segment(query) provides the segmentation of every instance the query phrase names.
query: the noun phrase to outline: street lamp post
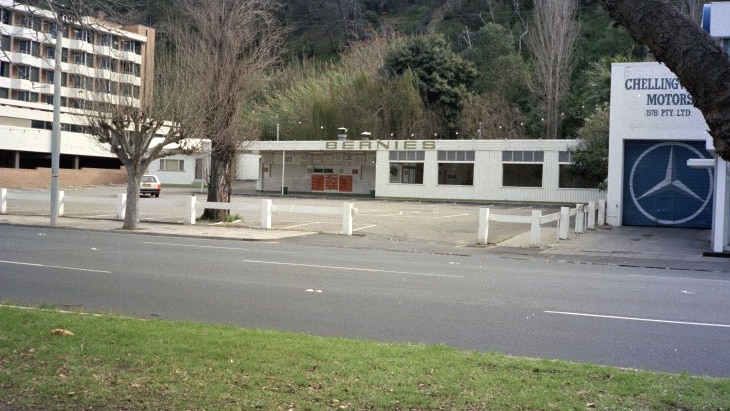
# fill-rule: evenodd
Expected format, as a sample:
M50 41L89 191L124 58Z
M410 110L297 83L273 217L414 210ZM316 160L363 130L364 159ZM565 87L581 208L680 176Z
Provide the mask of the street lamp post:
M60 149L61 138L60 129L61 82L62 70L61 62L62 58L62 41L63 37L62 22L62 17L56 12L56 40L54 52L54 83L53 106L52 128L51 141L51 182L50 215L50 225L56 227L60 208L59 201L60 193L59 189Z

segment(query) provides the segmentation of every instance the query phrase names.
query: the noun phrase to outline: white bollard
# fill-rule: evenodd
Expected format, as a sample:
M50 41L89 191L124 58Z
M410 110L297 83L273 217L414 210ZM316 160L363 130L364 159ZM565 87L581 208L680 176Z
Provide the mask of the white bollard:
M538 210L532 210L531 227L531 247L539 247L541 240L541 227L540 220L542 216L542 212Z
M271 230L272 205L272 201L273 200L269 199L262 200L261 215L261 229Z
M478 231L478 244L483 245L489 244L488 243L489 220L490 212L490 208L480 208L479 214Z
M587 209L587 229L592 230L594 230L596 226L596 205L594 201L589 201Z
M569 239L570 217L570 211L569 207L561 207L559 223L559 239L565 240Z
M602 199L598 201L598 210L597 225L600 226L604 226L606 223L606 199Z
M59 191L58 204L59 202L58 211L58 215L59 217L64 216L65 210L65 192L63 191Z
M576 209L575 232L579 234L580 234L584 233L585 229L585 223L584 225L585 218L584 205L582 204L576 204Z
M127 197L126 193L118 193L117 196L117 220L123 220L125 219L126 211L126 207Z
M353 203L344 203L343 210L342 230L342 234L347 236L351 236L353 232L354 205Z
M1 189L0 190L0 214L6 214L7 212L7 189L3 188Z
M190 225L196 225L196 202L197 200L194 194L190 196L190 197L187 203L187 211L185 220L185 224Z

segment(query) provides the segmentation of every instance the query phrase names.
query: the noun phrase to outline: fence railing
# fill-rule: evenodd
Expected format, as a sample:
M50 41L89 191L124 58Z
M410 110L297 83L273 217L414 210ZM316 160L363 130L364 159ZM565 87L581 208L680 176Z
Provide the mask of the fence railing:
M606 201L599 199L598 203L578 204L573 208L561 207L560 212L543 215L540 210L533 210L531 215L509 215L492 213L489 208L480 208L477 238L479 244L487 244L488 240L490 222L519 223L530 225L530 247L540 247L542 239L542 226L557 221L557 240L567 240L571 238L570 221L575 216L573 233L582 234L586 229L592 230L599 226L605 225ZM342 216L342 225L341 234L349 236L353 234L354 215L358 212L353 203L344 203L342 207L273 204L272 199L263 199L258 204L249 202L240 203L198 201L195 194L182 200L166 200L185 210L184 224L196 224L197 208L204 208L257 213L260 217L260 228L268 230L272 228L272 213L325 214ZM64 216L66 203L87 203L113 205L116 209L115 218L122 221L125 217L127 196L125 192L117 194L116 198L106 197L81 196L77 197L65 196L63 191L59 192L59 216ZM12 191L2 188L0 192L0 214L7 214L7 200L19 200L49 202L48 194L20 191ZM155 204L159 205L162 200L156 200Z
M481 208L479 213L478 238L478 244L488 244L488 239L490 222L519 223L530 224L530 247L540 247L542 236L542 226L557 221L557 240L570 240L570 225L571 217L575 217L574 224L574 233L581 234L587 229L594 230L597 225L605 225L605 216L606 204L605 200L599 200L597 208L595 202L591 201L586 205L577 203L575 208L561 207L560 212L544 215L538 210L533 210L531 215L512 215L491 213L490 208Z
M233 212L254 212L260 214L260 228L268 230L272 228L272 212L306 214L326 214L342 216L342 229L341 234L350 236L353 232L354 215L358 212L353 203L344 203L342 207L323 206L289 205L274 205L270 199L265 199L258 203L240 203L197 201L196 195L192 195L184 200L156 200L155 204L165 203L185 209L184 224L196 224L197 208L222 209L229 210ZM124 220L126 213L126 207L127 197L126 193L118 193L116 197L102 197L82 196L76 197L66 196L64 191L59 191L59 216L64 216L66 203L88 203L115 206L115 219ZM9 191L3 188L0 192L0 214L7 214L7 208L8 200L17 200L49 202L48 194L42 193L19 191Z

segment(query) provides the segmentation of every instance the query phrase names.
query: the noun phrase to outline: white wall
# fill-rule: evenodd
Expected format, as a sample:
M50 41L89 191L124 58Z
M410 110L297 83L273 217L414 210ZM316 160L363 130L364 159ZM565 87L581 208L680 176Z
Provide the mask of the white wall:
M609 169L607 197L607 223L611 225L622 225L622 206L624 155L624 141L629 140L654 140L659 141L684 140L711 141L702 113L687 101L688 93L676 80L676 76L662 63L614 63L612 67L610 115L609 150Z

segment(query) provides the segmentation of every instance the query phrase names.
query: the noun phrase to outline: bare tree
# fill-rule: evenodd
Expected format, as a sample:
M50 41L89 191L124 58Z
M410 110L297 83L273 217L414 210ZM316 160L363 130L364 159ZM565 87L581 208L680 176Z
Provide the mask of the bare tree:
M265 71L277 62L284 34L275 17L276 4L269 0L176 0L175 4L182 19L171 21L167 34L170 46L186 66L187 71L193 75L194 80L185 87L186 92L194 96L194 104L198 105L203 113L203 137L210 141L211 149L210 179L207 199L211 202L229 202L236 155L242 148L245 141L252 138L251 134L243 134L241 111L245 103L262 84ZM227 210L206 209L202 218L221 220L228 214Z
M713 138L716 151L724 159L730 161L730 59L718 44L688 16L680 11L666 0L596 0L616 22L624 26L635 40L647 46L658 60L663 63L676 74L681 83L692 95L695 106L702 111Z
M139 215L138 204L140 193L140 180L153 161L165 157L180 154L192 154L201 150L201 139L194 138L201 134L202 113L197 111L199 107L191 103L191 96L186 91L186 86L192 80L188 72L166 53L158 57L154 93L146 98L138 99L130 93L130 88L120 87L116 95L107 94L103 101L97 101L92 104L92 109L87 115L88 131L100 144L107 145L125 167L127 176L127 201L123 229L136 230L139 224Z
M561 105L570 85L569 81L576 40L580 31L576 19L577 5L576 0L535 0L532 23L527 38L526 44L534 58L535 72L536 76L534 87L534 91L542 103L545 116L546 138L551 139L557 138L561 119Z

